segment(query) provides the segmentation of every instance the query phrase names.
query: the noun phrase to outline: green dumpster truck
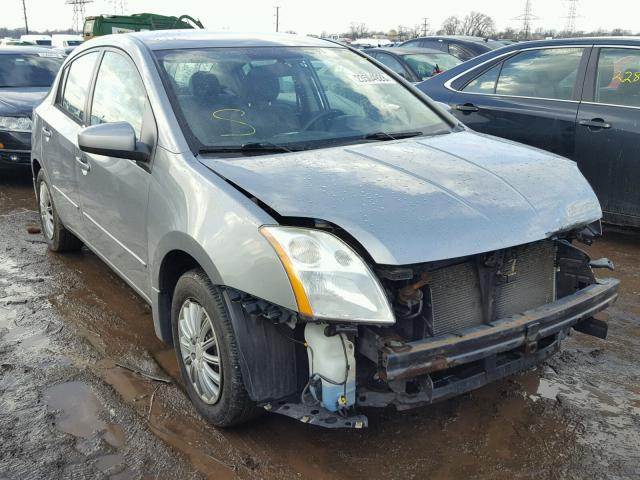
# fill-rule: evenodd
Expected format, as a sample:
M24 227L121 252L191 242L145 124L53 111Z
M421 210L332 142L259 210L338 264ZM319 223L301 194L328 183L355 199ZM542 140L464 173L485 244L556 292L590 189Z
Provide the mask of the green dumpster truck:
M201 22L188 15L183 15L179 17L159 15L148 13L135 14L123 16L117 15L104 15L87 17L84 24L83 37L85 41L97 36L112 34L154 30L204 28Z

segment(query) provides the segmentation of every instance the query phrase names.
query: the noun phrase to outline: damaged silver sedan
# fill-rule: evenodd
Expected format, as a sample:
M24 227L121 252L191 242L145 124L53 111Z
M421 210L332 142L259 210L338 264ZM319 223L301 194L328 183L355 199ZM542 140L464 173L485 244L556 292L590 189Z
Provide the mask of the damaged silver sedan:
M599 236L601 211L594 193L573 162L541 151L470 131L400 77L368 57L338 44L296 36L257 36L165 31L102 37L83 44L67 59L49 95L34 113L32 166L44 233L51 250L60 252L89 247L152 306L156 335L174 346L186 390L201 415L217 426L237 425L266 410L330 428L362 428L368 424L359 407L395 405L399 410L424 405L465 392L540 362L555 352L571 329L604 338L607 324L592 317L617 299L618 281L594 277L593 268L613 268L606 259L592 261L578 246Z

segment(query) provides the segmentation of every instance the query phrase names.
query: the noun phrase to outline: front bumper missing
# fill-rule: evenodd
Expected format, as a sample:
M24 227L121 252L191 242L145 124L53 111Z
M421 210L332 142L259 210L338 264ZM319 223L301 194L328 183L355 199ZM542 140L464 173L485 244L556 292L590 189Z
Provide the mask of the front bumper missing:
M458 335L450 335L403 343L387 342L370 329L366 329L359 339L359 352L382 365L378 375L391 385L398 384L405 380L419 379L420 391L410 395L399 391L378 392L365 389L358 389L359 406L380 406L395 404L399 410L431 403L469 391L540 362L558 350L562 339L570 328L600 312L614 302L618 295L619 281L615 279L599 279L596 283L552 303L517 315L463 331Z

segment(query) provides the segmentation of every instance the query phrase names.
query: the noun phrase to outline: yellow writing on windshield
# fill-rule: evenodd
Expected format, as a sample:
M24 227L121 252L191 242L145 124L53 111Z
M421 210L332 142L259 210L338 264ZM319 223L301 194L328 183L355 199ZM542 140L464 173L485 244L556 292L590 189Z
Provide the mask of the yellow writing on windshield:
M243 121L232 118L225 116L220 116L226 112L234 112L239 113L239 117L244 117L246 113L245 111L238 109L227 108L214 111L212 115L215 120L227 121L231 124L236 124L236 126L240 125L246 127L247 131L243 132L238 132L222 134L220 136L226 137L245 136L250 136L256 134L256 129L251 125Z

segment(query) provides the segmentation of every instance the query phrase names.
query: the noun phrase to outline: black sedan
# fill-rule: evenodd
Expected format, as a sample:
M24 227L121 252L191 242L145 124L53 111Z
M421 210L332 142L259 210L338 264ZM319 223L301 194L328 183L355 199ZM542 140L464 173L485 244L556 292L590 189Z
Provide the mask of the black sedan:
M374 58L395 72L409 81L414 82L420 82L456 66L462 61L449 54L438 50L418 48L396 48L374 48L365 50L365 53Z
M467 36L429 36L414 39L403 42L399 47L418 48L426 48L438 50L452 55L463 61L466 61L490 51L505 46L501 42L479 37Z
M2 47L0 51L0 168L28 168L30 164L31 136L31 117L33 108L39 104L47 93L64 59L64 55L48 49L33 47Z
M640 173L640 38L583 38L519 43L482 55L417 86L435 100L449 104L457 118L475 130L535 146L575 160L599 197L607 222L620 225L640 226L640 190L637 179Z

